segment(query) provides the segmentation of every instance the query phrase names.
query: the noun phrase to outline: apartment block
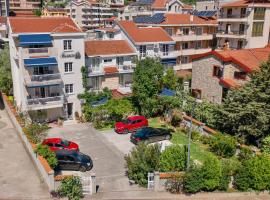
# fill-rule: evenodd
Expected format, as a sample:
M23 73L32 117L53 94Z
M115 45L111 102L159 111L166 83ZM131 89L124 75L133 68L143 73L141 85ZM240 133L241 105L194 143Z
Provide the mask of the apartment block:
M19 13L17 14L26 13L30 13L34 11L32 10L37 10L41 8L41 0L9 0L9 10L15 13L15 14Z
M132 20L135 18L133 17L142 16L151 16L155 14L156 13L190 13L194 10L193 6L182 3L180 0L139 0L137 1L132 3L127 6L123 9L122 9L118 15L118 19L123 20Z
M48 7L44 7L42 11L42 17L67 17L67 10L64 8L60 8Z
M267 61L268 57L270 53L270 45L263 48L246 49L236 50L214 51L207 53L193 56L192 77L192 90L194 94L199 98L215 103L221 103L223 98L225 97L230 89L234 89L240 87L246 83L250 80L249 74L260 69L259 67L261 62Z
M70 17L75 20L78 25L85 30L90 30L103 26L105 26L106 22L106 20L110 19L114 14L112 9L109 4L101 3L97 2L93 0L89 1L87 0L71 0L67 6L66 5L67 12Z
M218 40L219 48L230 49L255 48L260 48L266 46L269 41L270 27L270 1L260 1L256 0L252 1L244 0L233 2L222 5L218 18L219 28L217 36Z
M19 111L23 112L27 112L31 115L39 115L40 121L44 120L51 121L55 120L59 117L64 117L67 119L72 119L76 110L79 114L81 111L81 105L77 95L83 92L82 82L81 67L85 65L84 39L85 35L77 25L69 18L42 18L38 17L32 18L16 18L9 17L8 22L10 31L9 36L10 55L13 83L13 89L15 104Z
M209 18L202 18L188 14L177 14L168 13L164 14L156 14L149 18L137 18L134 20L138 26L143 26L160 27L165 30L175 43L174 50L176 57L176 64L174 67L175 71L182 70L191 70L192 66L191 56L194 55L204 53L211 51L214 45L213 42L213 36L217 30L217 23L215 19Z
M89 84L89 88L93 91L100 90L106 87L112 90L116 90L122 94L127 94L131 93L132 74L135 67L135 62L137 55L136 51L127 41L123 40L95 40L91 41L85 41L86 65L88 68Z
M175 42L162 28L158 27L137 27L135 23L131 21L118 21L117 26L121 31L121 36L124 40L128 41L131 46L136 50L139 59L143 59L146 57L150 57L159 59L162 64L166 67L174 67L176 63L178 53L175 49Z

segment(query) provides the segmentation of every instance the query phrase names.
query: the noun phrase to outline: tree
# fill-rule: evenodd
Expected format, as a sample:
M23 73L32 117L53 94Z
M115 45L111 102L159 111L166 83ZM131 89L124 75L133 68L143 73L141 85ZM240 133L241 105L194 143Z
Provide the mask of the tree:
M270 154L270 136L265 137L262 141L262 151L267 153Z
M177 75L176 77L174 70L171 68L170 68L165 72L167 73L163 76L162 81L163 87L166 88L174 90L176 89L178 83L177 79Z
M40 17L42 15L42 11L39 9L35 9L37 10L33 10L34 15Z
M202 166L197 166L191 167L190 171L186 173L184 180L184 188L186 192L191 193L195 193L201 191L213 191L219 188L220 184L220 180L222 175L222 170L220 161L215 157L213 156L209 156L205 161Z
M179 145L172 145L164 150L161 155L160 158L160 171L169 172L175 172L182 171L186 169L186 163L187 157L185 148Z
M9 49L8 44L5 44L4 47L3 51L0 54L0 90L8 95L11 94L12 88L12 83L11 66L10 62Z
M131 152L127 155L125 157L126 164L128 177L133 180L137 183L142 186L146 186L147 184L147 177L149 172L151 172L158 171L159 167L160 151L160 147L158 144L152 145L147 145L143 143L139 143L136 147L133 148Z
M149 99L156 97L161 90L162 89L162 85L161 81L163 76L163 65L157 60L151 58L147 58L142 60L137 61L137 65L133 74L133 85L132 83L133 98L132 98L134 105L138 110L140 114L146 111L148 104L151 103Z
M242 165L238 170L235 177L235 183L238 189L242 191L246 191L250 189L257 190L255 191L260 191L269 190L270 188L270 160L269 155L264 154L262 155L258 155L250 158L246 160L244 160Z
M82 83L86 93L87 90L88 84L88 82L87 84L88 72L87 67L83 66L81 67L82 79Z
M269 135L270 129L270 87L270 57L267 62L261 64L260 70L255 72L250 75L251 79L248 83L241 87L230 91L229 92L223 103L217 111L217 127L220 131L232 134L242 138L248 143L252 143L258 145L263 138Z

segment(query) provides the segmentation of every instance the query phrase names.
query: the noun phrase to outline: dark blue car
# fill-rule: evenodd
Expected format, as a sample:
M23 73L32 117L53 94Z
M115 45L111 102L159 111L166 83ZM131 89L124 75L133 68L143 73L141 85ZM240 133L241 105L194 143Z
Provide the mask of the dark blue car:
M145 127L138 130L133 134L131 134L130 139L131 142L135 144L138 144L138 142L144 142L148 144L151 143L164 140L170 140L172 136L169 130L161 128L160 128Z

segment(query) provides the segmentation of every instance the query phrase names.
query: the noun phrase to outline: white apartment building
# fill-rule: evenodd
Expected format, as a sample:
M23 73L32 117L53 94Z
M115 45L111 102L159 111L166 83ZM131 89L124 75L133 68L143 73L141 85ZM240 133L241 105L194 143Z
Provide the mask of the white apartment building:
M179 0L139 0L135 2L134 2L127 6L119 12L118 17L118 19L123 20L132 20L136 17L141 16L151 16L157 13L191 13L194 9L192 5L188 5L183 3Z
M191 57L194 55L209 52L212 50L213 44L213 36L217 30L217 23L215 19L210 19L202 18L188 14L177 14L167 13L161 17L149 19L145 20L143 18L135 21L138 26L143 26L160 27L165 30L175 43L174 50L177 59L174 68L175 71L182 70L192 70L192 62Z
M81 104L77 97L78 94L83 93L81 67L85 65L84 39L85 35L77 25L69 18L41 18L37 17L33 18L16 18L8 18L10 55L13 83L13 89L15 104L19 111L23 112L27 112L31 115L40 115L39 120L53 121L59 117L63 117L67 119L72 119L75 112L81 113Z
M122 94L127 94L131 93L132 74L135 66L135 59L137 56L136 50L124 40L117 40L94 40L85 42L86 64L88 68L89 84L89 89L93 91L100 90L106 87L112 90L116 90Z
M233 2L231 3L223 4L218 17L219 29L217 36L218 38L218 43L220 48L238 49L247 48L260 48L266 46L269 41L270 27L270 2L264 1L259 1L255 0L253 1L243 0Z
M121 30L121 37L129 43L136 51L140 60L146 57L150 57L159 59L162 64L166 67L173 67L176 65L177 55L177 51L175 51L175 42L162 28L158 27L137 27L135 23L131 21L118 21L116 27Z
M95 1L87 0L71 0L67 6L66 5L67 12L70 17L75 20L75 21L79 26L85 30L90 30L103 26L105 26L106 22L106 20L110 19L114 14L112 9L109 4L101 3Z

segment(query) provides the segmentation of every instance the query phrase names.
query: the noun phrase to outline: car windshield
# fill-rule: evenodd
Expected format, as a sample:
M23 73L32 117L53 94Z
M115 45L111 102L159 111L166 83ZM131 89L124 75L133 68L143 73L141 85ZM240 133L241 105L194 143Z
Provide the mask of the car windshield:
M122 121L124 124L128 124L132 122L132 121L128 119L123 119Z
M62 145L65 146L69 146L69 141L62 139L61 142Z

